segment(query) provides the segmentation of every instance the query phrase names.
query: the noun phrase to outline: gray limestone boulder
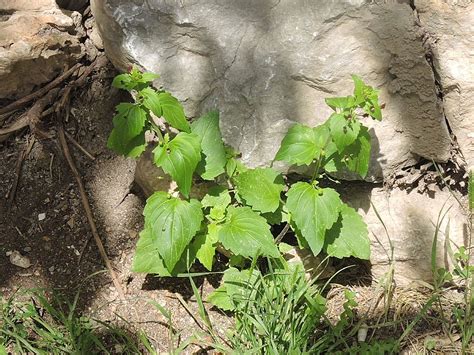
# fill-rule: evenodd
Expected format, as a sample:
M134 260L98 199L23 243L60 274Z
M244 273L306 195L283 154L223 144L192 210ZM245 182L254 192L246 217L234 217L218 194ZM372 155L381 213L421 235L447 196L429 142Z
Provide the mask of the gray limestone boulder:
M276 0L168 1L92 0L91 5L107 54L116 67L124 71L133 64L162 75L159 83L172 92L184 103L187 115L190 119L216 107L221 113L221 127L225 141L242 152L243 161L251 166L265 166L272 160L287 129L295 122L316 125L328 117L330 110L324 103L325 97L351 94L352 88L351 73L358 74L368 83L380 89L381 101L386 104L383 123L371 124L370 132L373 138L373 149L368 181L380 181L402 166L415 163L420 157L441 162L449 159L451 142L440 99L437 94L434 75L422 44L423 36L416 14L407 1L383 1L352 0L332 1Z
M465 210L467 203L462 200L462 196L454 195L449 190L437 190L430 196L413 191L409 192L398 189L387 191L381 188L372 188L366 184L342 192L343 199L360 213L367 224L371 241L371 269L374 280L382 280L390 270L390 266L393 261L394 269L394 280L399 285L406 285L419 280L431 282L433 278L431 262L433 242L436 235L436 264L437 268L453 269L453 254L461 246L467 246L471 244L468 228L468 216Z

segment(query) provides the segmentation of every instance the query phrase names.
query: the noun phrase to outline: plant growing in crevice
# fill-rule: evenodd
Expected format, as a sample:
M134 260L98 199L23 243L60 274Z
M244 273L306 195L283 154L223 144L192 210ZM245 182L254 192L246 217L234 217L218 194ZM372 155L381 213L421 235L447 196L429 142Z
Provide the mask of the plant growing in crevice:
M161 276L171 276L188 270L196 259L211 271L216 250L222 250L233 261L263 256L278 259L281 253L270 230L271 225L289 223L296 236L300 247L310 249L315 256L322 252L337 258L353 256L363 259L369 259L370 248L366 225L355 210L343 202L336 190L320 185L324 176L340 172L352 172L364 177L368 174L371 145L368 130L359 119L364 116L378 120L382 118L377 91L367 85L357 76L353 76L355 86L353 95L326 99L326 103L335 111L324 124L314 127L296 124L289 129L274 159L292 164L310 166L313 171L311 179L287 186L283 175L271 167L263 168L247 168L237 158L238 154L224 144L219 127L219 112L210 112L190 123L186 119L183 108L177 99L166 91L154 89L150 83L159 76L132 69L131 73L121 74L114 79L113 86L133 92L134 103L122 103L117 106L117 113L113 120L114 127L107 145L118 153L131 157L138 157L146 148L145 132L151 132L156 145L153 151L155 164L176 182L178 191L171 193L158 191L148 198L144 211L145 225L137 245L133 268L137 272L155 273ZM216 183L201 200L193 199L193 179L198 178Z

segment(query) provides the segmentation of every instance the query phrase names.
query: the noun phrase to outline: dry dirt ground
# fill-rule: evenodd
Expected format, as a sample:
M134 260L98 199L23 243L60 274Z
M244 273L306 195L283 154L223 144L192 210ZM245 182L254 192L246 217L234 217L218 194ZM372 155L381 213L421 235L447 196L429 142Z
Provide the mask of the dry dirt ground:
M99 232L114 267L123 286L127 288L126 301L120 300L107 272L98 252L82 206L77 185L55 140L36 141L23 165L14 203L10 207L6 197L14 181L16 164L29 136L29 132L24 131L0 144L0 294L7 297L20 289L43 287L58 290L70 298L80 291L79 311L106 321L121 321L120 317L146 332L160 351L168 351L168 336L167 319L149 303L151 299L172 312L174 325L183 340L198 330L196 323L181 304L178 298L183 297L197 316L197 306L188 280L174 278L162 279L131 273L131 266L135 245L143 223L142 212L145 198L133 182L135 161L118 156L106 148L107 137L112 127L112 118L116 103L129 99L109 85L116 73L110 64L91 77L88 86L76 93L71 105L71 114L65 128L96 160L91 159L70 143L70 149L83 179ZM218 285L219 278L196 278L197 284L204 297ZM230 318L212 309L209 317L222 333L230 323ZM31 266L25 269L11 264L9 255L16 250L31 261ZM44 128L54 130L54 126L46 124Z

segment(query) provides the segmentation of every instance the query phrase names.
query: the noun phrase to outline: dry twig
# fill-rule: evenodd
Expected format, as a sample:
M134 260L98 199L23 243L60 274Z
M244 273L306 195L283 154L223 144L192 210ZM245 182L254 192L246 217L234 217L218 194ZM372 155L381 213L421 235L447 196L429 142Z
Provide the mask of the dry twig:
M108 257L105 249L98 232L89 202L81 177L72 157L67 144L65 131L61 119L58 119L58 135L60 144L65 158L78 185L82 204L86 213L87 219L100 254L109 272L113 282L121 299L125 300L125 291L118 278ZM67 118L69 114L69 105L70 95L73 88L83 85L87 77L102 59L98 58L90 65L78 79L68 85L64 90L63 95L56 108L59 118L62 112Z
M66 140L64 130L61 124L60 124L58 129L59 141L66 159L79 188L80 195L82 204L86 213L86 216L89 224L96 244L99 250L99 252L108 270L119 295L123 299L125 299L125 293L122 286L119 281L108 256L98 233L86 192L80 175L71 156Z
M10 104L5 107L0 109L0 115L2 115L19 109L23 107L30 102L43 96L48 93L57 86L65 80L77 69L82 65L77 63L63 74L58 77L51 82L40 89L31 94L24 97Z
M67 132L65 130L65 134L66 136L71 142L75 146L80 150L90 159L94 161L95 159L95 157L90 153L71 135Z
M35 103L26 113L22 115L12 124L8 127L0 130L0 142L5 141L11 134L28 126L30 126L31 132L42 137L50 138L48 134L40 130L37 126L42 117L42 113L47 105L49 105L56 97L60 89L52 89L43 97L35 102Z
M14 201L21 173L21 169L24 161L28 156L35 142L35 137L31 135L31 139L25 145L25 147L18 157L17 163L15 169L15 178L13 183L10 189L7 194L6 198L8 199L8 209L10 209Z

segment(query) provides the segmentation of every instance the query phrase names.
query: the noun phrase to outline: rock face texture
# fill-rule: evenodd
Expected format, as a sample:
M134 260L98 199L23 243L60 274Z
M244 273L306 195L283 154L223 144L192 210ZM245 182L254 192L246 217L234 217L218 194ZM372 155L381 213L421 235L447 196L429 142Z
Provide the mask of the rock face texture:
M422 28L426 31L425 39L433 55L432 59L434 70L440 85L444 103L444 112L469 167L474 170L474 38L474 2L466 0L448 1L436 0L416 0L415 4Z
M354 0L322 2L300 0L234 1L190 1L170 2L157 0L132 2L124 0L92 1L92 8L109 57L118 68L124 70L133 63L162 75L160 83L184 102L187 115L192 118L212 108L217 108L221 113L221 128L227 142L242 152L245 163L255 166L267 165L272 159L286 130L294 121L313 125L324 121L331 112L324 102L325 97L349 94L352 90L350 73L356 73L381 91L381 101L386 103L384 121L371 129L374 145L369 180L380 180L401 166L415 162L420 157L442 161L448 160L451 143L440 100L437 95L434 75L422 44L423 35L415 13L407 1L376 3L372 1Z
M468 235L467 216L458 202L449 191L437 191L431 196L420 194L416 191L408 192L396 189L389 192L379 188L373 188L361 186L343 191L341 195L346 202L358 210L367 224L371 241L371 269L374 279L380 280L389 269L389 264L393 259L395 270L395 280L398 285L407 285L416 280L432 281L431 257L433 241L435 236L435 226L439 224L439 229L437 237L436 259L437 267L449 269L453 267L452 256L449 250L457 250L457 246L468 245ZM385 224L386 231L381 221ZM391 249L393 245L393 256Z
M184 104L188 118L194 118L215 107L221 114L221 128L225 141L242 152L243 162L251 166L265 166L272 160L287 129L295 122L314 125L324 121L331 113L323 98L350 94L352 90L351 73L358 74L371 85L380 89L381 102L386 104L382 123L368 123L372 137L372 154L368 182L382 181L403 167L412 165L423 158L443 163L450 158L452 151L451 132L455 136L469 167L474 165L474 4L468 0L445 0L385 1L353 0L330 1L280 0L163 1L92 0L91 5L106 52L116 67L125 71L133 64L162 75L157 83L175 94ZM437 247L437 263L439 267L450 266L446 237L448 233L453 247L467 244L466 215L448 191L435 191L433 196L395 189L389 192L362 182L360 187L341 192L348 203L360 211L368 225L372 240L372 270L375 278L382 277L393 259L398 285L431 278L431 251L439 210L453 205L441 224ZM137 165L136 180L147 191L162 185L166 191L169 183L145 155ZM388 235L376 214L376 209L387 227Z
M24 96L32 91L35 87L51 80L64 70L64 67L75 63L82 53L81 44L78 37L74 35L76 17L67 15L60 10L54 0L27 1L21 0L0 0L0 99L4 98L13 99Z

